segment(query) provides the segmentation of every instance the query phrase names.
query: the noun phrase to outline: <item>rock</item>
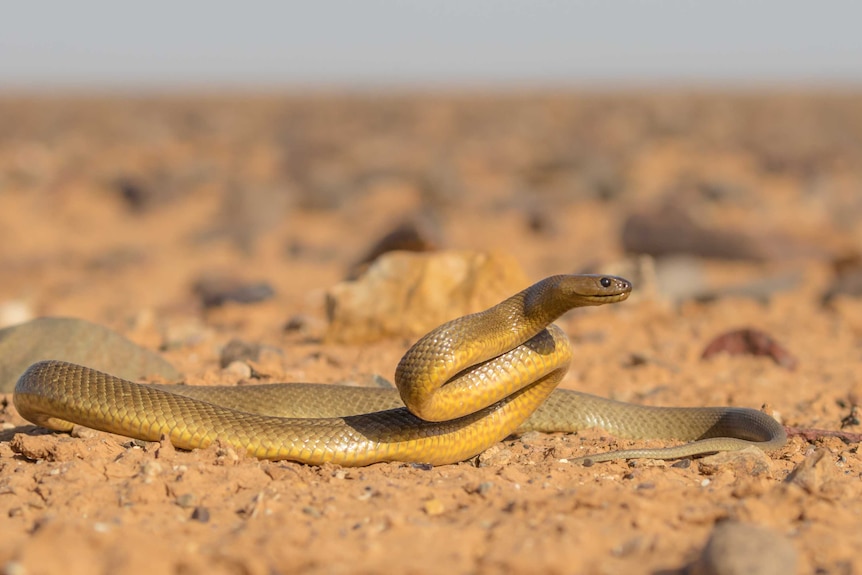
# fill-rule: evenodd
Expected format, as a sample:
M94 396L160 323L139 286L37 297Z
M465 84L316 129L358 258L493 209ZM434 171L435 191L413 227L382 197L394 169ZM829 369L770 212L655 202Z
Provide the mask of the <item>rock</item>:
M374 243L364 256L352 267L346 279L356 279L367 269L369 265L382 255L389 252L396 251L426 252L439 249L443 243L439 226L432 218L427 216L422 218L416 218L402 222Z
M192 493L185 493L175 498L175 502L178 506L185 509L190 508L194 508L197 504L198 499L196 495Z
M242 361L234 361L223 368L226 372L238 377L241 380L249 380L254 374L254 372L248 364Z
M821 301L824 305L828 305L839 296L856 297L862 296L862 255L858 254L855 254L839 259L832 264L835 269L835 277L823 294Z
M657 257L677 255L687 255L703 258L744 261L790 260L801 258L822 259L828 257L829 252L819 246L776 232L767 233L760 230L756 233L738 229L722 229L705 226L694 217L690 211L672 198L657 209L633 213L625 221L622 231L622 245L628 253L647 254Z
M798 464L794 468L785 478L784 483L798 486L810 494L821 494L830 483L835 483L840 476L830 452L826 449L818 449Z
M740 450L722 452L699 459L697 463L700 473L707 475L714 475L723 470L731 469L739 476L754 477L771 475L772 461L759 447L751 446Z
M247 304L260 302L272 298L275 292L267 282L246 282L232 278L214 275L203 277L194 283L193 290L200 299L205 308L219 307L228 302Z
M227 343L222 350L220 356L220 365L223 369L235 362L258 361L260 357L262 346L258 343L248 342L235 338Z
M446 509L445 505L441 500L434 498L424 502L423 507L426 514L430 516L435 516L440 515L445 512Z
M118 196L122 198L129 210L134 213L140 213L146 211L153 203L156 195L152 186L141 179L128 176L122 176L112 184Z
M767 356L773 359L775 363L789 370L794 370L798 364L796 358L767 333L751 328L744 328L727 332L713 339L702 352L701 359L708 359L719 353L727 353L733 355L741 355L745 354L759 356Z
M658 210L635 213L629 216L624 224L622 234L622 243L625 250L631 253L649 254L655 257L686 254L698 257L737 260L762 260L767 256L757 243L750 238L738 232L704 228L682 208L668 204Z
M509 463L512 460L513 456L511 449L503 447L499 444L494 444L478 456L478 467L502 467Z
M700 557L686 572L690 575L792 575L797 573L797 553L791 542L784 536L763 527L730 521L716 525Z
M208 508L203 506L198 506L193 509L191 516L191 519L200 522L205 523L209 522L210 518L210 513Z
M520 266L510 257L489 253L455 250L424 253L390 252L379 257L359 280L341 282L330 289L327 295L327 313L329 324L326 339L331 342L358 343L373 341L391 337L418 337L444 322L466 314L484 310L528 286L528 281Z
M177 379L179 375L175 368L155 353L139 346L117 333L103 326L76 318L39 318L26 323L0 330L0 392L9 392L13 390L19 376L32 364L42 360L53 359L66 361L83 365L127 379L136 380L144 376L156 375L170 380Z

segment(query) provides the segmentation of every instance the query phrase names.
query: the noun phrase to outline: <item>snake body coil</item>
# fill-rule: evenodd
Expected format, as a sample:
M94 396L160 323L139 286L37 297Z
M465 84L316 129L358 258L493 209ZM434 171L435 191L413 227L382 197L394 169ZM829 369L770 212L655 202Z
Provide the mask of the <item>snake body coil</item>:
M665 408L638 406L572 391L554 390L570 364L572 352L567 336L551 322L570 308L623 301L632 289L627 280L606 276L577 275L549 277L486 311L453 320L431 331L408 350L396 369L397 391L303 384L277 384L235 387L203 387L137 384L89 368L58 361L42 361L27 369L16 385L14 403L22 416L35 424L58 430L70 430L76 424L150 441L167 436L175 446L187 449L207 446L218 438L258 458L291 460L314 464L329 462L356 466L382 461L405 461L441 464L456 462L474 456L517 430L570 431L599 426L621 437L687 440L692 442L672 448L619 451L588 457L594 461L633 457L675 458L754 445L775 450L785 443L784 429L775 420L755 410L740 408Z

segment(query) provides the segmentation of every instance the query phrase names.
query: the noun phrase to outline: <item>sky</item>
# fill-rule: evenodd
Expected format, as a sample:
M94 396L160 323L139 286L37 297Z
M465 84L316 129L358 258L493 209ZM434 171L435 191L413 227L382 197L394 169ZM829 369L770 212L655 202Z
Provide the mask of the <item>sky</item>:
M149 0L142 2L95 0L0 1L0 90L231 88L275 88L305 86L435 86L536 85L793 84L862 85L862 3L858 0L439 0L336 0L224 2L220 0Z

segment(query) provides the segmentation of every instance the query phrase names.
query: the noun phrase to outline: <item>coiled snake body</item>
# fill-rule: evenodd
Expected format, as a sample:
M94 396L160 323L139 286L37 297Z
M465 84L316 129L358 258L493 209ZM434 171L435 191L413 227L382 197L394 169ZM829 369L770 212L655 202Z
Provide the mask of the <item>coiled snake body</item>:
M453 320L430 332L409 349L398 365L395 378L398 391L309 384L275 384L237 387L204 387L136 384L86 367L58 361L35 363L18 379L13 400L20 414L31 422L55 430L69 430L76 424L154 442L165 434L176 447L189 449L206 446L219 439L258 458L285 459L314 464L329 462L357 466L385 460L445 464L469 459L517 430L568 431L598 426L620 437L685 440L692 442L671 448L618 451L582 458L597 461L624 458L677 458L756 445L768 450L784 445L785 431L773 418L753 409L724 407L704 408L659 408L623 403L575 391L554 390L571 363L572 351L567 336L551 322L570 308L623 301L632 290L629 281L609 276L569 275L548 277L486 311Z

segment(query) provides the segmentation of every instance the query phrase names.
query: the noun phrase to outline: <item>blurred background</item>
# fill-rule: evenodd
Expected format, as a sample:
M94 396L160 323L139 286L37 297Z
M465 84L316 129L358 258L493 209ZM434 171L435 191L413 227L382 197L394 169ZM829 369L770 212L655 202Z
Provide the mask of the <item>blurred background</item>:
M221 301L207 292L212 281L250 282L289 310L321 309L322 289L354 274L381 250L451 247L512 254L531 278L562 271L642 266L646 255L658 289L673 301L714 296L722 289L763 296L804 285L825 302L844 290L855 294L862 208L862 36L857 33L862 10L855 2L758 1L709 4L659 0L455 2L385 1L174 3L159 0L133 6L104 1L7 4L0 25L0 255L4 325L35 315L67 313L118 325L142 310L183 310Z
M370 0L360 3L332 0L313 3L256 1L244 4L195 1L179 3L157 0L139 5L124 5L104 0L69 3L52 1L7 5L0 28L0 83L12 88L105 90L176 90L186 88L290 88L298 86L378 87L405 86L564 86L700 84L712 85L827 84L860 84L862 44L857 27L862 11L857 2L830 0L815 4L798 0L729 1L718 4L673 0L572 1L485 0L426 2L415 0Z

